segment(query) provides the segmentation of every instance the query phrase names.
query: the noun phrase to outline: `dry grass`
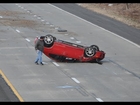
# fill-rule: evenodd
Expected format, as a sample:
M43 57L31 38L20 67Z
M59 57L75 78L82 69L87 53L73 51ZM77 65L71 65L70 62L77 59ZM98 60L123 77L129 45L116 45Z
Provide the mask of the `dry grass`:
M124 23L135 27L140 29L140 4L138 3L129 3L128 5L128 9L126 4L128 3L112 3L110 7L109 5L111 4L107 3L82 3L80 4L83 8L84 7L98 13L105 15L120 21Z
M0 16L3 16L3 18L0 18L0 25L12 26L21 27L28 27L32 28L38 25L38 23L36 21L24 19L24 17L18 17L21 15L26 13L15 11L9 11L5 10L7 11L0 11Z

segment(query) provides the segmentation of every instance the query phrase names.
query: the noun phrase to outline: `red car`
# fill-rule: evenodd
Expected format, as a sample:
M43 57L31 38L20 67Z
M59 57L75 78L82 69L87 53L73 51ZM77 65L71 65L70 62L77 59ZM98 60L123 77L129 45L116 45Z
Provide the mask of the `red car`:
M43 53L50 58L58 61L69 61L67 60L82 62L96 62L100 64L102 64L101 60L104 59L105 56L105 52L98 49L100 48L96 45L86 46L84 46L73 43L57 39L55 39L57 38L49 34L45 36L44 37L44 49Z

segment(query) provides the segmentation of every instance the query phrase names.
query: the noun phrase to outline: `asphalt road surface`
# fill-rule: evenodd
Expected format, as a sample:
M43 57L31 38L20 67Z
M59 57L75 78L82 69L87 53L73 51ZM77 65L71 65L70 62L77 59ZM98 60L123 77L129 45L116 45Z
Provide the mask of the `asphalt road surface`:
M3 78L1 74L0 76L0 102L19 102L19 101L18 97L14 94L13 90L10 88Z
M51 4L47 3L39 4L24 3L20 4L16 3L9 4L0 4L0 69L2 74L6 77L7 81L17 97L19 101L66 101L79 101L91 101L95 102L120 101L139 101L140 99L140 35L139 37L140 30L136 29L114 20L82 8L76 4ZM88 46L94 44L98 45L100 49L106 52L106 56L103 60L103 66L95 63L66 63L58 62L54 61L43 55L43 61L45 65L35 65L34 61L36 57L36 53L34 47L34 38L37 36L45 35L49 33L56 37L56 38ZM64 29L68 32L58 32L57 29ZM6 94L3 96L8 97ZM9 99L3 98L7 100ZM16 97L14 100L16 101Z

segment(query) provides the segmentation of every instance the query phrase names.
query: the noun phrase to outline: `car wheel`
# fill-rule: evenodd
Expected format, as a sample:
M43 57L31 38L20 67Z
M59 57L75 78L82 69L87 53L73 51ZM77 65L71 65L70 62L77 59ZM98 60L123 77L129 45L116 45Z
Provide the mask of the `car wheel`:
M92 47L86 47L84 53L85 58L86 57L90 57L94 56L96 52L94 48Z
M94 48L96 50L94 51L99 51L99 47L96 45L91 45L90 47Z
M45 45L47 47L51 47L53 44L55 39L56 41L56 38L51 35L46 35L44 39Z

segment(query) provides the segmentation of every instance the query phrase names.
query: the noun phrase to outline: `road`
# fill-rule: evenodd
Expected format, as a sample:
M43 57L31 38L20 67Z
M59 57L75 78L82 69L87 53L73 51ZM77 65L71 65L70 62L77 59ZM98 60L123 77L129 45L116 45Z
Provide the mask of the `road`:
M0 69L7 78L12 85L17 96L20 101L91 101L96 102L119 101L140 101L140 64L140 42L138 34L140 31L124 24L109 18L84 9L79 6L75 4L51 4L47 3L39 4L24 3L20 4L0 4L0 62ZM95 63L66 63L58 62L54 61L43 55L43 61L46 65L35 65L34 62L36 55L34 48L34 40L35 36L45 35L49 33L60 39L65 40L83 45L90 45L94 44L98 45L100 49L106 52L106 56L103 60L103 66ZM67 32L58 32L57 30L58 28L67 30ZM63 9L57 8L59 7Z
M15 95L14 92L9 85L5 80L6 79L4 74L0 71L0 75L1 73L0 78L0 102L16 102L14 101L19 102L19 100L17 96L16 97L16 93Z

